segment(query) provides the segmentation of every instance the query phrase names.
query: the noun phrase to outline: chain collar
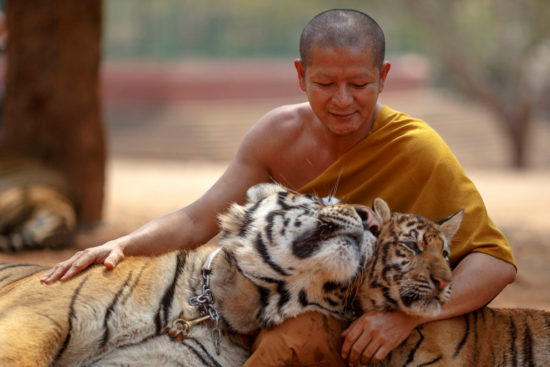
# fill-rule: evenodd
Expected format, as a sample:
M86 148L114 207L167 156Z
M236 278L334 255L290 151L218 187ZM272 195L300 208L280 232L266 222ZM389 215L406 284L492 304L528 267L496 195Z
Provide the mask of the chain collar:
M212 330L212 337L218 356L220 353L220 340L222 332L219 326L219 315L214 305L215 301L210 288L210 276L212 269L212 262L216 255L221 251L221 246L210 253L202 267L201 273L203 280L202 294L189 298L188 302L192 306L200 308L200 316L196 321L210 319L214 322L214 327Z

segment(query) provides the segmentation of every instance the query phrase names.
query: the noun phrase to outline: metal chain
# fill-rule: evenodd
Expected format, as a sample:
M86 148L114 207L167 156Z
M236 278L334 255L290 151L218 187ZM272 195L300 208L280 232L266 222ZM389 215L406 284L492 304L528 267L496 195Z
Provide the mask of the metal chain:
M212 336L213 340L216 350L217 355L221 354L220 353L220 339L222 334L221 330L219 326L219 315L217 311L214 306L214 301L209 282L210 269L203 269L201 274L204 282L202 289L202 294L190 298L188 302L192 306L196 307L200 307L200 315L209 315L210 319L214 322L214 327L212 330Z

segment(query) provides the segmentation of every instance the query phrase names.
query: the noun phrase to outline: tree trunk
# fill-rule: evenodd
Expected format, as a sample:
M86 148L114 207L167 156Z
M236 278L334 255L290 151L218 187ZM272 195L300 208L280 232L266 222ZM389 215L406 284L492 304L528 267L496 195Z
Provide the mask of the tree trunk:
M506 126L510 144L511 144L511 158L512 166L516 169L526 169L528 161L527 151L532 122L533 107L532 103L522 103L518 101L518 106L511 111L508 109L508 115L504 114L499 115L502 121L501 125Z
M104 193L105 159L105 140L100 109L100 86L99 81L101 26L101 0L7 0L7 18L8 34L6 90L4 100L3 144L11 150L37 158L62 173L74 190L79 207L81 223L88 224L101 219Z

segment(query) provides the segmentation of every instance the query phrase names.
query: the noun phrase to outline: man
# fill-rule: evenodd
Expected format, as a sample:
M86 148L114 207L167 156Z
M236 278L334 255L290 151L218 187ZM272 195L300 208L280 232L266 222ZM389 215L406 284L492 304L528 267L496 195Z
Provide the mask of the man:
M223 211L231 201L243 203L246 189L256 183L274 180L293 189L325 195L336 189L336 196L345 200L369 205L376 196L383 197L393 210L416 213L437 220L462 208L466 208L466 217L459 236L460 243L453 249L454 277L452 298L444 307L440 318L456 316L473 310L486 304L514 279L516 271L510 249L502 235L489 220L479 195L441 139L424 123L379 104L377 100L383 88L391 65L384 61L384 35L377 23L365 14L351 10L331 10L314 17L304 29L300 42L300 60L295 61L300 87L307 95L308 103L280 107L267 113L247 133L234 159L220 179L199 199L187 207L152 221L131 234L80 252L55 267L44 277L43 283L68 279L92 263L101 263L111 269L127 255L156 254L176 249L196 247L214 236L217 230L216 214ZM274 330L262 333L255 346L255 351L246 365L346 365L334 343L339 336L333 320L320 314L312 313L289 321ZM342 334L345 338L341 353L351 365L356 362L379 361L405 338L413 328L427 321L397 313L370 313L359 318ZM303 333L305 324L310 333Z

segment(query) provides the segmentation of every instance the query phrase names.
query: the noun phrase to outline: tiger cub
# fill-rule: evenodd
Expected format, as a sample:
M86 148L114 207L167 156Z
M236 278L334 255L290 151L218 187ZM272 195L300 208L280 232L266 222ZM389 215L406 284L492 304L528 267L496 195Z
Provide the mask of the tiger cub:
M156 257L129 257L111 271L99 266L93 267L66 282L44 285L38 282L47 268L33 265L0 264L0 366L241 366L249 356L249 343L245 336L252 335L261 327L269 328L306 311L315 310L342 318L348 288L372 252L375 238L367 227L369 208L338 203L332 200L294 193L276 184L261 184L249 188L245 205L233 204L220 218L221 227L220 246L208 245L189 251L174 252Z
M443 303L448 300L450 293L451 270L448 263L449 245L461 222L463 213L458 213L438 223L434 223L424 218L410 214L392 213L385 202L377 198L374 204L374 210L381 219L382 226L372 259L365 268L358 298L364 311L375 310L400 310L410 314L437 316ZM539 310L515 309L497 309L484 307L478 310L459 317L425 324L415 329L408 338L379 364L369 364L369 366L415 367L426 366L464 367L481 366L550 366L550 312Z

